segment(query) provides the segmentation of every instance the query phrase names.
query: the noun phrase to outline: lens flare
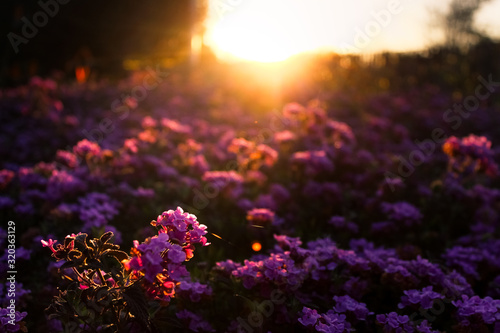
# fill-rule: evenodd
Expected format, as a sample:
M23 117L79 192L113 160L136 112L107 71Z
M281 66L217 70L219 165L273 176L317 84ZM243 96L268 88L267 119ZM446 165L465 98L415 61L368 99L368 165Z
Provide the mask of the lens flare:
M252 250L256 252L257 252L261 251L262 247L262 246L259 242L255 242L253 243L252 244Z

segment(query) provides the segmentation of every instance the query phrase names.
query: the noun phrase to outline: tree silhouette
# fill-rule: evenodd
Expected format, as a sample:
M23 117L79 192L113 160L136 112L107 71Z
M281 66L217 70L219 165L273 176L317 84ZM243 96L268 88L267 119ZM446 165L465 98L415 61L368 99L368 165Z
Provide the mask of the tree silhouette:
M492 0L452 0L448 8L447 12L440 15L439 19L445 34L445 45L454 48L465 49L472 45L473 45L484 39L488 39L487 35L483 32L477 29L474 24L474 16L481 7L484 4Z

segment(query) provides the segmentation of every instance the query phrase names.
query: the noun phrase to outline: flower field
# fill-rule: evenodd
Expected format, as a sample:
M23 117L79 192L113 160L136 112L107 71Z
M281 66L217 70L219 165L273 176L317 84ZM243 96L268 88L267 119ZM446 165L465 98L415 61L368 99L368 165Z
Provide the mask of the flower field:
M500 158L500 101L494 76L480 76L475 90L458 93L427 84L406 92L388 91L373 93L351 90L327 93L316 99L285 100L278 109L258 113L248 104L199 85L182 83L177 77L137 73L115 84L105 80L81 84L34 78L27 85L0 91L0 244L2 289L0 293L0 332L424 332L500 332L500 186L498 165ZM15 282L8 277L16 270Z

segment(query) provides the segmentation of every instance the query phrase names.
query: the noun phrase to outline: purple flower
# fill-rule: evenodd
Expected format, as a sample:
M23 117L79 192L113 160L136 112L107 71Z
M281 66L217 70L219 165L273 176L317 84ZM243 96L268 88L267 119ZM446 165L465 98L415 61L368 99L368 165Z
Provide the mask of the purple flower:
M206 233L206 226L198 222L196 216L192 214L186 213L179 207L175 210L169 210L161 214L154 223L154 225L162 226L172 240L175 240L182 244L188 239L192 244L199 243L205 246L209 244L204 236Z
M422 215L418 209L410 203L404 202L397 202L392 204L388 203L382 203L382 211L387 215L389 219L395 222L401 223L408 227L410 227L421 223Z
M22 203L17 205L16 206L14 209L17 214L24 215L34 215L36 211L32 203Z
M420 305L424 309L428 309L432 308L434 299L444 299L444 296L439 293L433 291L433 286L427 286L429 287L424 287L421 291L417 290L405 290L404 293L405 295L401 297L401 303L398 304L398 307L401 309L407 306Z
M232 260L227 260L225 261L221 261L216 263L215 267L213 269L216 271L225 272L225 273L230 275L233 271L242 266L241 265L241 264L233 262Z
M39 187L45 186L47 182L47 178L43 175L36 172L33 168L21 167L18 172L18 175L20 182L21 187L26 188L28 188L34 186L41 186Z
M200 282L181 281L177 288L177 292L185 297L189 297L192 302L199 302L202 296L208 296L212 295L212 289L207 285L199 283Z
M186 254L183 250L181 246L176 244L174 244L167 246L168 248L167 256L168 254L168 259L175 263L181 263L185 261L186 259Z
M152 189L140 187L139 186L135 192L135 195L139 198L150 199L154 198L155 194L155 191Z
M365 303L361 303L355 300L346 294L345 296L334 296L333 298L337 305L333 307L333 310L338 313L342 313L351 312L355 315L358 320L365 320L370 313L367 308Z
M385 272L392 274L396 274L400 275L404 277L409 277L412 275L411 274L407 269L407 268L397 263L394 264L390 263L385 270Z
M152 298L168 302L174 295L177 284L181 281L185 281L189 274L185 267L182 264L193 257L194 247L194 243L208 244L203 236L206 232L206 227L199 224L196 220L196 216L185 212L179 207L175 210L164 211L151 225L161 228L158 232L158 235L147 239L140 245L138 241L134 241L134 249L132 249L132 258L124 263L126 269L135 271L134 274L145 277L143 284L146 290L146 294Z
M315 181L309 180L306 184L303 189L303 193L304 197L311 198L320 198L323 194L323 187L320 183Z
M215 189L211 190L216 193L221 192L225 197L233 199L237 198L241 195L244 179L241 175L234 171L208 171L203 174L202 180L210 184Z
M308 308L307 307L303 307L302 311L302 315L298 320L302 325L307 326L311 325L312 326L316 325L317 321L321 318L321 314L318 314L317 310Z
M79 202L78 209L79 217L84 224L83 231L88 232L92 230L92 228L101 228L107 226L107 223L113 219L119 212L118 208L120 204L117 200L111 199L108 195L103 193L91 192L77 201Z
M270 210L275 210L279 207L273 198L272 195L268 194L260 194L256 199L253 204L253 207L266 208Z
M277 203L281 204L289 200L291 196L289 190L284 186L280 184L275 183L270 185L270 192L273 198Z
M417 332L422 333L439 333L441 332L437 330L433 330L431 325L427 320L423 320L420 324L416 326Z
M197 332L216 332L211 325L199 315L192 312L188 310L183 310L176 312L176 317L186 322L188 327L190 331Z
M17 332L21 330L21 326L25 328L23 320L27 315L27 312L12 311L12 310L5 308L0 308L0 332Z
M47 325L49 329L50 332L62 332L63 330L63 326L61 321L57 319L52 319L47 321Z
M315 310L304 306L301 313L301 317L297 320L304 326L313 326L317 332L334 333L343 333L346 331L350 331L351 326L349 322L346 321L346 317L344 314L340 314L330 311L324 314L320 314Z
M243 266L239 267L232 272L232 276L241 279L243 285L246 289L250 289L254 287L258 283L263 281L263 275L262 270L263 262L261 261L256 262L247 260L245 260Z
M399 316L396 312L392 312L387 314L380 314L376 315L376 321L381 324L383 324L384 330L391 332L394 330L396 332L406 333L410 333L414 332L414 328L412 326L408 316L407 315Z
M209 170L210 166L206 159L204 155L198 154L190 157L187 159L187 163L191 169L193 173L198 174L203 174Z
M473 320L471 316L479 315L486 324L492 324L500 321L500 300L496 300L489 297L481 298L478 296L474 296L469 298L467 295L462 295L461 300L452 301L452 304L458 309L457 313L459 318L463 320Z
M175 211L171 210L163 213L162 215L158 216L157 223L158 224L165 227L171 227L177 231L183 232L187 230L188 224L192 224L196 222L196 218L193 214L185 213L179 206Z
M272 224L275 218L275 213L272 211L266 208L256 208L247 212L246 218L248 222L252 225L256 225L263 226L270 224Z
M443 256L446 261L447 265L451 267L458 267L466 275L474 277L476 279L480 279L480 275L478 271L478 266L482 263L488 263L499 268L500 267L497 263L495 266L495 262L498 262L492 254L485 250L479 248L473 247L468 247L456 246L452 248L447 250Z
M368 282L359 278L360 277L351 277L350 279L346 281L343 287L344 291L350 295L354 297L359 298L361 297L367 292L368 288Z
M84 181L73 174L66 171L59 171L55 170L52 174L48 181L47 188L47 194L48 198L55 201L60 200L67 196L73 196L78 193L83 192L87 189L87 185Z
M9 197L5 196L0 196L0 209L10 208L15 205L15 201Z
M289 250L295 250L299 248L302 244L302 242L299 237L291 237L284 235L274 235L274 238L278 244L278 245L281 249L286 251Z
M350 323L346 321L346 316L342 314L333 313L332 311L329 311L325 314L321 316L324 321L320 321L316 326L316 331L320 332L331 333L342 333L351 331L350 327L351 327Z
M371 228L372 233L377 234L375 235L386 234L390 234L397 231L398 227L397 226L394 222L390 221L381 221L383 222L378 222L372 223Z
M345 230L349 231L353 233L357 233L359 230L358 226L354 223L346 220L344 217L340 216L333 216L329 221L328 223L332 225L337 229L341 230Z
M334 164L329 158L324 150L318 151L305 151L297 152L292 155L291 160L292 165L300 168L305 170L305 174L309 176L313 176L322 173L329 173L333 172L334 168Z

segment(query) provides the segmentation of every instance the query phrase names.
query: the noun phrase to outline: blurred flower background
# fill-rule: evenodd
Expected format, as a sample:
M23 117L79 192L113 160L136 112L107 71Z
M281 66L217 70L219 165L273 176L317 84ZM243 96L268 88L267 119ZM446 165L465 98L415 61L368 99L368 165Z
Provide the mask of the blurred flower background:
M5 2L1 15L0 122L0 332L486 332L500 332L500 131L500 33L498 0L436 1L385 0L340 2L332 0L231 0L111 1L43 0ZM9 279L14 266L15 285Z

